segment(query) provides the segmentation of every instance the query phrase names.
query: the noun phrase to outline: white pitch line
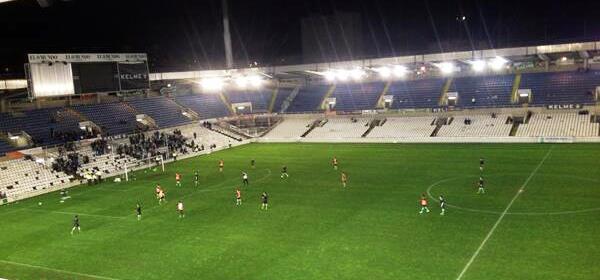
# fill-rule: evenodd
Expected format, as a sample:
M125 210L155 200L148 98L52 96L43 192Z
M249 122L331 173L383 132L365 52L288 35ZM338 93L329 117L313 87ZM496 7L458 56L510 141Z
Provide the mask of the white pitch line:
M103 276L89 274L70 271L59 269L42 266L22 263L4 260L0 260L0 263L4 263L6 264L19 266L31 268L41 269L60 273L91 278L97 279L110 280L118 280L120 279Z
M523 191L527 185L537 172L550 155L554 146L552 146L548 151L544 157L530 174L528 178L524 182L508 204L495 223L471 257L456 279L456 280L460 280L464 275L476 258L482 249L493 234L498 226L506 215L513 204Z
M24 208L25 210L41 212L52 213L68 215L77 215L81 216L98 217L104 218L119 219L124 219L127 217L125 216L114 216L104 215L94 214L80 213L72 212L60 211L48 210L40 209L28 208Z

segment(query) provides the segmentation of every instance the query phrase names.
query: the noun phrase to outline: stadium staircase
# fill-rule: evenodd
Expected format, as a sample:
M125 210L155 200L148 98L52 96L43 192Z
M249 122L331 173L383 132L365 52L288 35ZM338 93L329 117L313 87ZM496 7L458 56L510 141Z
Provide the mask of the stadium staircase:
M326 124L328 120L326 119L319 119L314 121L313 121L308 130L304 132L301 136L303 138L310 134L310 132L316 128L317 127L321 127L325 124Z
M451 86L453 82L453 78L451 77L449 77L444 84L442 90L441 94L439 98L438 104L439 106L443 106L447 105L447 93Z
M279 113L285 113L296 97L300 91L301 87L301 85L299 85L295 87L291 93L282 103Z
M513 104L519 103L518 102L519 98L518 94L518 90L520 86L521 81L521 77L522 77L521 73L517 73L515 77L513 83L511 94L511 100Z
M243 138L239 136L237 136L233 133L230 132L226 129L217 125L214 125L208 129L212 131L218 133L229 138L237 141L240 142L244 139Z
M524 119L524 117L512 117L513 122L513 124L510 131L509 136L516 136L519 126L523 123ZM507 125L510 121L510 119L511 117L508 117L506 121Z
M270 101L268 107L268 112L271 113L272 113L273 109L275 105L276 99L277 101L277 97L279 90L278 86L277 88L276 86L273 90Z
M431 133L430 137L436 137L439 131L442 127L444 125L449 124L453 121L453 117L452 117L449 119L445 117L441 117L443 118L438 118L434 120L434 125L436 126L432 133Z
M360 136L363 138L367 137L367 136L374 128L378 126L382 126L384 122L385 121L383 121L379 119L375 119L369 122L369 128Z
M224 105L228 108L230 114L232 115L236 114L235 113L232 107L230 102L223 92L219 92L219 96Z
M393 81L387 81L379 97L376 105L375 108L381 109L385 108L385 104L384 97L388 91L392 82Z
M327 107L326 101L334 92L336 88L336 84L332 84L329 88L325 95L323 97L321 101L319 106L315 109L318 110L326 110L328 106Z

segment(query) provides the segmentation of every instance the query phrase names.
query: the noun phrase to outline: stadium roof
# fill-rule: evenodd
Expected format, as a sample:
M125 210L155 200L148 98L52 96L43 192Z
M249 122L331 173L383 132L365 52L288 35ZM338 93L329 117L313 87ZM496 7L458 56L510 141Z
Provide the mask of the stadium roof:
M381 66L394 65L404 65L408 66L430 64L451 61L466 63L475 60L502 57L514 62L538 60L550 60L557 59L567 54L587 59L592 57L600 52L600 41L593 42L582 42L562 44L493 49L425 54L346 61L291 65L256 68L245 68L225 70L207 70L176 72L152 73L149 79L156 80L196 79L205 77L226 76L238 73L260 72L276 78L294 78L313 75L318 75L319 72L335 69L372 68Z

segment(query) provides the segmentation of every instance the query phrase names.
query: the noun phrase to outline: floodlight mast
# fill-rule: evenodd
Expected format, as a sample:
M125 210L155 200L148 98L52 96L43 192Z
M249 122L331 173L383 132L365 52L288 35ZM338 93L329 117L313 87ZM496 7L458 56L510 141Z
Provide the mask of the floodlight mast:
M223 23L224 31L223 29L224 44L225 50L226 68L228 69L232 69L233 67L232 43L231 38L229 19L228 3L227 0L222 0Z

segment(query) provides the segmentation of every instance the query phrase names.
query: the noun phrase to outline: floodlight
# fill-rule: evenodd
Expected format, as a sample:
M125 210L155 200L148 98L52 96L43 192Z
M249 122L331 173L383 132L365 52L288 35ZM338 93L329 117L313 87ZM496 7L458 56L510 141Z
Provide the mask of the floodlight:
M365 72L365 71L359 68L354 68L356 69L349 70L348 72L352 79L355 80L361 80L366 73Z
M390 77L392 72L390 68L388 67L382 66L384 67L381 67L373 69L374 71L378 72L378 73L382 78L386 78Z
M502 57L498 56L497 55L494 59L490 60L488 64L492 69L497 71L502 69L503 67L508 61Z
M203 78L200 82L204 90L209 91L218 91L222 89L224 85L224 82L222 78L218 77L210 77L208 78Z
M408 71L408 70L405 66L399 65L395 65L393 71L394 76L399 77L404 77Z
M348 80L350 72L346 70L338 70L336 73L336 78L341 81L345 81Z
M449 74L455 71L455 67L453 63L451 62L443 62L436 65L439 69L440 69L443 74Z
M235 82L238 87L241 88L245 88L247 86L248 82L248 78L244 76L240 76L240 77L235 78Z
M257 75L252 75L247 77L248 82L254 87L259 87L261 86L263 81L261 77Z
M472 69L476 72L480 72L484 70L486 65L485 61L481 60L475 60L470 62Z
M336 77L335 73L333 71L329 70L327 71L326 71L322 73L326 80L329 81L334 81Z

